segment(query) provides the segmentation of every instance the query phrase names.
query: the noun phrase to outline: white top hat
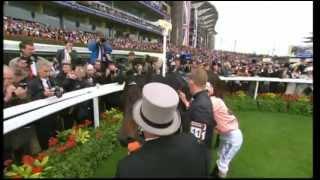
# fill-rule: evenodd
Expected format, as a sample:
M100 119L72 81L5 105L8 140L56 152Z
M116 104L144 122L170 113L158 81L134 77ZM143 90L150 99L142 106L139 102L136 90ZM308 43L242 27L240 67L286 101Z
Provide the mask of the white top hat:
M138 125L144 130L153 134L162 136L169 135L175 133L179 129L181 122L181 118L177 108L179 101L178 95L173 88L165 84L159 83L148 83L143 87L142 94L142 98L135 103L133 107L133 118Z

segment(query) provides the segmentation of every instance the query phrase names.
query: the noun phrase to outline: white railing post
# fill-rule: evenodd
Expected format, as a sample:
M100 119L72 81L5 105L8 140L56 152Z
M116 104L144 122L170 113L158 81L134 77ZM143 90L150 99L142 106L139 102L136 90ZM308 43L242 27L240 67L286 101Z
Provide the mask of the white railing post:
M166 64L167 66L166 57L166 47L167 37L167 33L165 29L163 31L163 55L162 59L163 57L162 72L162 76L165 77L166 71Z
M255 90L254 97L255 101L258 93L259 81L256 81L256 85Z
M98 97L94 97L93 100L93 105L94 119L94 126L95 128L99 127L99 110Z

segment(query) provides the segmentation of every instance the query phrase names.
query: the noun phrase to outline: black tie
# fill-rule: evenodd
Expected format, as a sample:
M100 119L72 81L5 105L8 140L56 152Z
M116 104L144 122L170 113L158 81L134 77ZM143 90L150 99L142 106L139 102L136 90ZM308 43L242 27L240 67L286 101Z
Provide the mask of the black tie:
M49 89L53 88L52 87L51 84L49 80L47 80L47 84Z

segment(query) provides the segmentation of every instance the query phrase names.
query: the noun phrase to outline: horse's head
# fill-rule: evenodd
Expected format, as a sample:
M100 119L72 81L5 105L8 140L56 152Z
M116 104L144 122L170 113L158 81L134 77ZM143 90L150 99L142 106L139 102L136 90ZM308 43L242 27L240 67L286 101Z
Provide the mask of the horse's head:
M124 118L122 122L122 125L119 131L119 135L118 138L120 142L123 146L126 146L129 140L132 139L139 139L138 128L138 126L133 119L132 112L133 107L134 103L142 97L142 87L133 81L126 83L123 93L123 106Z

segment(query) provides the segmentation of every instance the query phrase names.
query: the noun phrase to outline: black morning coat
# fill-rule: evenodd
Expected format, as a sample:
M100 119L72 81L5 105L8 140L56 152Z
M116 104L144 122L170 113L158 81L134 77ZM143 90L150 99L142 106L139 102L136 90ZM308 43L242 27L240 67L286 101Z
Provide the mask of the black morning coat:
M145 142L141 148L141 149L119 161L116 174L117 179L125 177L131 178L136 177L144 178L149 177L208 177L208 170L209 164L207 156L208 151L205 145L198 143L195 137L191 134L175 134L177 135L163 136L157 139Z

